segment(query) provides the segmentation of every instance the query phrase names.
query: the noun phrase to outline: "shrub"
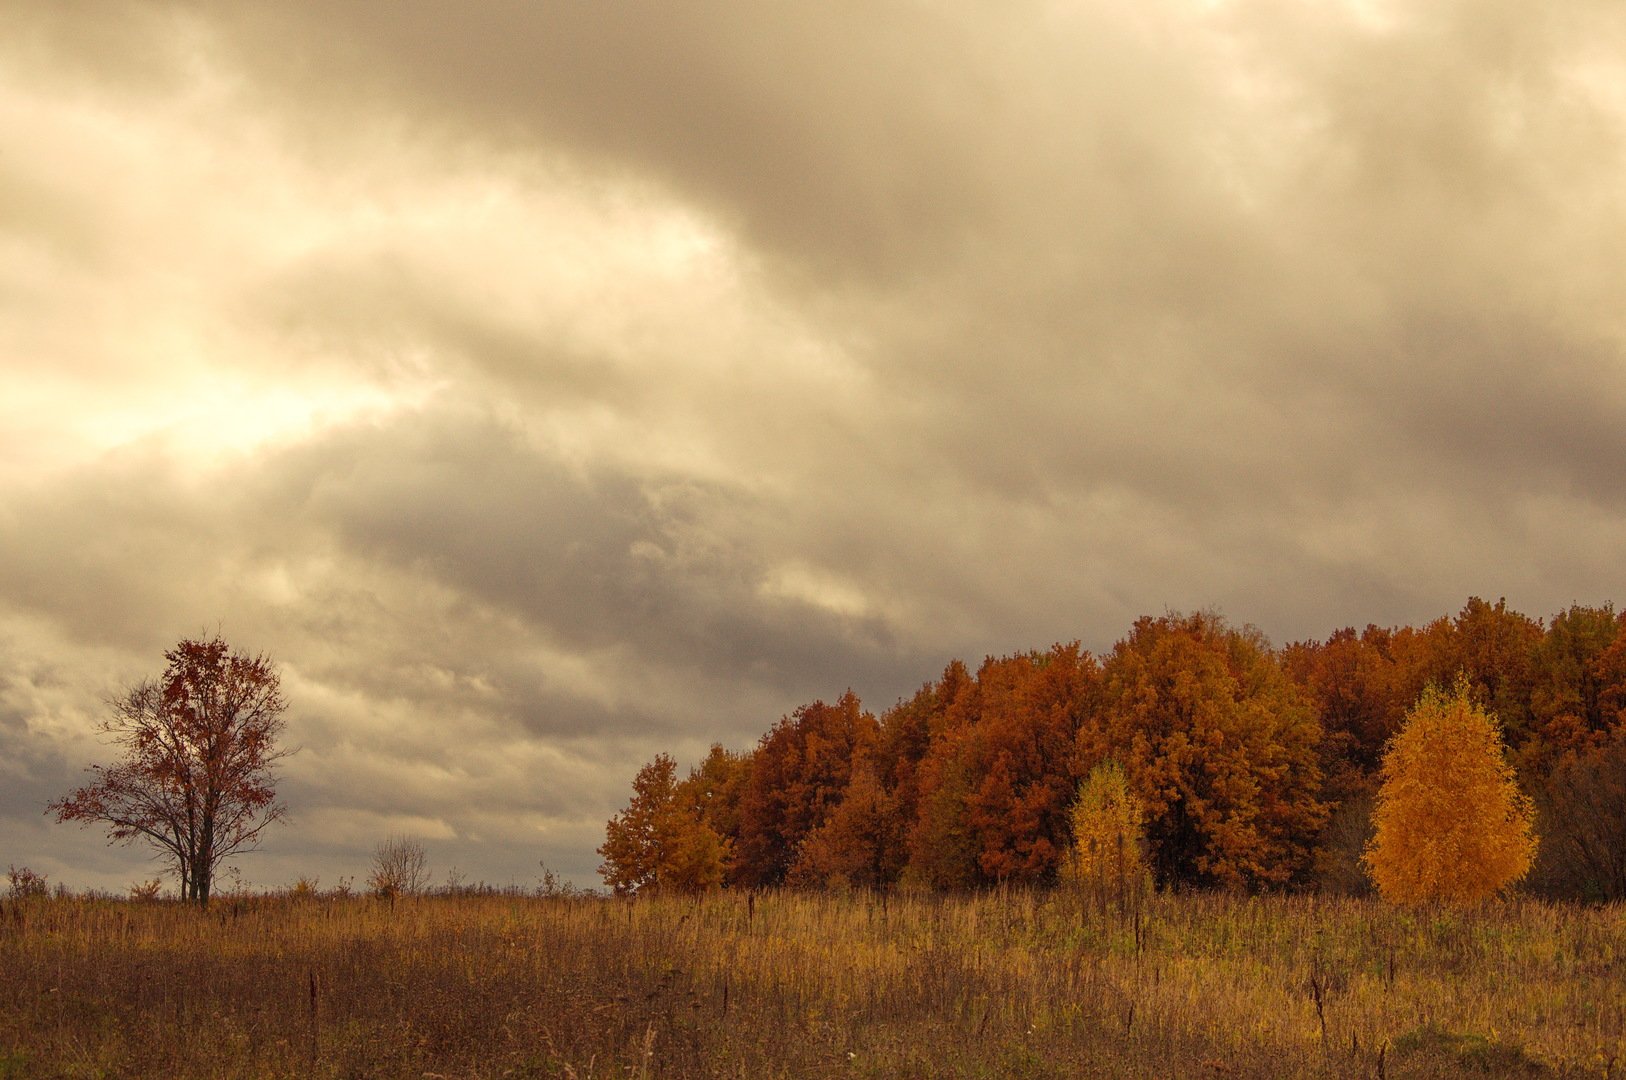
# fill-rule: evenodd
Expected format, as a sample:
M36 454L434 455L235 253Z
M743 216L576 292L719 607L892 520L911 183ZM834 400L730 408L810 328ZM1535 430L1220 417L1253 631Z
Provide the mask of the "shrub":
M426 888L430 880L425 849L420 841L404 837L391 837L377 846L374 853L372 869L367 882L369 889L376 895L389 898L420 893Z
M20 899L46 896L48 892L46 876L38 873L25 866L8 865L9 894L12 899Z

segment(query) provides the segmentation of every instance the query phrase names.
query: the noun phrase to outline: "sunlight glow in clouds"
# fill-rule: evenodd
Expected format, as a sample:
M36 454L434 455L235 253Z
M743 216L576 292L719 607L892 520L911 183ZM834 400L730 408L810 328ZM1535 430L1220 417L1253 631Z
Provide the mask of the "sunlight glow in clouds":
M0 334L11 356L29 357L39 373L0 406L17 452L7 460L34 470L143 442L198 465L430 401L458 377L509 379L529 368L553 366L577 398L598 396L595 381L669 383L661 392L682 401L682 386L769 365L783 324L741 279L721 235L644 183L605 184L534 156L512 156L501 173L402 134L372 131L351 156L304 157L295 132L276 121L243 114L242 87L195 56L182 82L156 99L97 97L21 77L0 87L4 122L37 151L22 182L56 217L0 247L0 270L34 309ZM534 420L582 459L633 450L650 439L658 455L684 445L698 468L706 441L684 425L666 438L646 424L625 425L602 412L552 409L544 401ZM511 350L547 336L564 355L493 353L453 340L467 329ZM480 310L482 326L458 326L464 310ZM404 311L393 307L402 289L420 300Z
M851 688L880 710L947 663L1076 639L1103 650L1141 614L1214 605L1282 642L1354 624L1417 623L1483 594L1540 617L1573 602L1618 601L1626 458L1626 14L1604 2L1153 0L1140 4L590 5L501 0L449 16L441 3L212 5L185 0L78 5L0 1L0 145L0 227L0 856L75 883L122 887L142 857L45 824L39 810L95 758L102 697L159 667L163 648L212 630L282 662L300 754L287 763L295 821L245 873L259 883L356 874L382 831L413 830L431 841L431 863L499 881L532 876L537 858L586 884L604 821L657 749L694 759L713 741L739 748L798 705Z

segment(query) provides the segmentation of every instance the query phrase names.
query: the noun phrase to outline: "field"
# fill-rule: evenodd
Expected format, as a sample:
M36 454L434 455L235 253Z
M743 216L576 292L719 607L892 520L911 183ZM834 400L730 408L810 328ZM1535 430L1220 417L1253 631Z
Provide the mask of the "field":
M775 894L629 901L576 897L244 898L217 900L205 914L175 903L69 899L8 901L0 912L0 1077L1017 1077L1034 1076L1217 1077L1626 1076L1626 911L1514 902L1464 914L1399 912L1371 902L1300 897L1156 896L1130 915L1095 909L1073 893L994 892L963 897Z

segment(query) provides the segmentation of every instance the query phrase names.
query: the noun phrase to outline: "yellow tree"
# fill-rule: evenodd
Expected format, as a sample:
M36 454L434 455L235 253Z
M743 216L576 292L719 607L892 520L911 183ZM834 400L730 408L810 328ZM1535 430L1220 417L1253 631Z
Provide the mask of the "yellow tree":
M1528 873L1536 848L1533 804L1517 785L1495 717L1473 701L1468 683L1461 679L1450 694L1432 686L1424 691L1384 756L1374 818L1375 831L1364 860L1383 899L1410 905L1432 903L1463 907L1480 902Z
M1121 910L1126 906L1128 895L1142 888L1149 875L1143 852L1144 803L1131 792L1124 770L1113 760L1098 764L1081 785L1070 815L1074 842L1066 872L1104 907L1108 897L1116 897Z

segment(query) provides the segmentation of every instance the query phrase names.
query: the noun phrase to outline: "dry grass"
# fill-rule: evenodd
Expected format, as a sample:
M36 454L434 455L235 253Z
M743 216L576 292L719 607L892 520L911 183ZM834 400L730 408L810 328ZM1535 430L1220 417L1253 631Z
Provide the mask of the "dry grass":
M206 914L174 904L62 899L8 902L0 913L0 1077L628 1077L1386 1076L1528 1075L1626 1076L1626 911L1514 903L1463 915L1409 915L1366 902L1307 898L1153 897L1135 919L1095 913L1068 894L1009 892L957 898L773 895L626 902L583 898L246 899L220 901Z

